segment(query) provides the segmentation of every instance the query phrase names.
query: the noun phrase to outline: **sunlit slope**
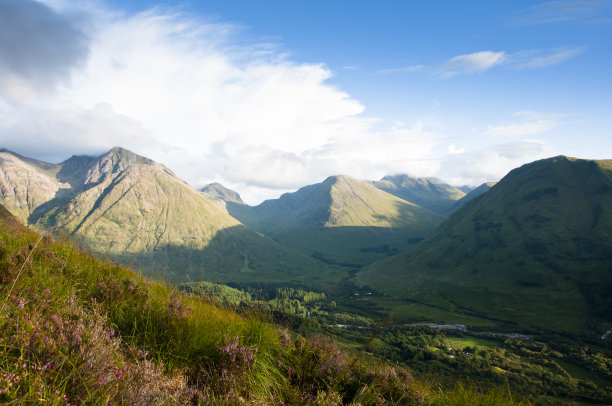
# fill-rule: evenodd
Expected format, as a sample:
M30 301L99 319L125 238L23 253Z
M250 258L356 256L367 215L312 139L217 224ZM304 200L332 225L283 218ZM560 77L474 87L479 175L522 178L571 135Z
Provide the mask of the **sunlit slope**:
M447 215L458 206L455 204L466 195L462 190L447 184L436 178L430 177L418 178L404 174L384 176L381 180L372 183L374 186L403 199L442 215Z
M97 253L109 256L172 280L202 279L219 281L282 280L300 280L312 278L318 272L329 273L326 265L278 244L248 229L228 214L224 206L206 197L177 177L165 166L121 148L115 148L98 158L74 157L61 164L56 172L56 181L65 187L30 213L29 221L36 228L62 234L66 233L80 240ZM14 205L6 204L11 211Z
M612 323L612 179L612 161L598 161L582 160L560 156L535 162L515 169L487 192L469 202L451 215L432 236L413 248L363 270L359 275L362 281L390 294L448 308L458 309L531 327L563 331L585 332L594 325L605 326Z
M304 187L293 193L285 194L278 199L265 201L258 206L246 210L244 206L228 204L230 213L247 225L263 232L284 245L298 249L307 254L326 262L357 265L374 261L411 245L419 241L434 230L441 221L442 217L430 211L396 197L374 187L368 182L358 180L345 176L328 177L324 182Z
M6 150L0 150L0 202L10 209L13 214L26 224L30 215L37 207L53 198L62 186L68 187L56 179L56 175L60 168L59 165L48 164L43 162L27 158Z

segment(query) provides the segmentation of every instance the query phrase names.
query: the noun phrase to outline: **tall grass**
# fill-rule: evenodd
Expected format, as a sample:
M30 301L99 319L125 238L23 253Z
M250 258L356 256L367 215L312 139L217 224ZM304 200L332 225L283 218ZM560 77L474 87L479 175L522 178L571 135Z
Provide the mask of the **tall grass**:
M198 296L185 294L168 285L143 279L130 270L110 262L95 259L85 251L64 242L42 237L20 225L0 207L0 390L0 403L65 405L72 404L227 404L292 405L460 404L464 400L476 400L485 405L497 395L481 394L468 388L460 388L447 393L414 380L407 371L380 363L369 362L340 350L334 342L324 337L300 338L279 330L256 315L247 316L214 306ZM507 396L499 394L502 404L516 404Z

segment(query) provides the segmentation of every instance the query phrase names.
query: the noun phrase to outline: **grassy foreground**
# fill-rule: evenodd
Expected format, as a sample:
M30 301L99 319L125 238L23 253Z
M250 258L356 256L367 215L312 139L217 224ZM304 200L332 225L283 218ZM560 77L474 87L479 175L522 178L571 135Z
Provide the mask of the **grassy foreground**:
M0 205L0 404L116 404L147 405L151 404L356 405L390 404L395 405L504 405L527 404L514 400L504 388L481 393L472 388L460 385L445 391L432 381L425 382L414 379L406 370L345 353L332 341L322 336L307 339L295 336L263 321L261 315L243 316L215 306L196 296L184 293L164 284L143 279L130 270L107 261L101 261L70 245L35 233L20 224Z

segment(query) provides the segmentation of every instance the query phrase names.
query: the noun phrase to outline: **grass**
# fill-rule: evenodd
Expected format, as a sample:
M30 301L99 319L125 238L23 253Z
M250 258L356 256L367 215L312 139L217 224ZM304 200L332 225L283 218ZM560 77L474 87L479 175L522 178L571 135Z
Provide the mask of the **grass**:
M601 387L611 386L612 381L593 371L590 371L585 368L581 367L563 359L557 358L555 362L575 378L593 382Z
M430 321L436 323L462 324L474 327L492 327L495 325L493 322L469 316L470 315L463 315L431 307L417 303L411 303L388 297L374 296L362 300L371 301L375 306L382 307L383 311L391 315L396 322L403 322L407 323L414 322L425 322Z
M459 349L463 349L468 346L472 348L477 347L496 348L500 348L502 347L499 342L492 340L482 338L478 337L468 336L462 337L447 337L446 340L454 347Z
M0 370L0 403L23 404L41 403L55 405L82 404L216 404L301 405L450 404L458 389L442 390L438 385L414 379L408 371L343 351L329 338L318 336L308 339L293 336L268 323L258 315L242 315L214 306L198 296L185 294L170 286L144 279L128 269L107 261L101 261L65 242L58 242L24 228L0 206ZM489 395L473 392L474 405Z

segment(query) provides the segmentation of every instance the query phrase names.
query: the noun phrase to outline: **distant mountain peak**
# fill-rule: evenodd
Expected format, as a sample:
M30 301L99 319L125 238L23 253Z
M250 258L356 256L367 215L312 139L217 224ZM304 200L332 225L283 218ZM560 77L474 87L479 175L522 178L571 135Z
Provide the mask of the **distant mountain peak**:
M430 177L416 177L406 174L385 175L381 180L371 183L377 188L385 191L405 200L421 206L439 214L448 215L452 210L456 202L460 199L465 196L465 192L453 186L447 184L438 178Z
M441 180L437 178L433 177L418 177L407 174L401 174L397 174L387 175L382 178L381 181L385 180L393 182L395 184L399 185L407 183L425 183L442 184L446 183Z
M143 156L137 154L125 148L116 146L114 147L105 154L102 155L101 158L109 157L114 159L118 161L124 162L130 164L152 164L156 163L152 160Z
M215 182L207 185L200 189L202 193L211 198L225 201L226 202L231 202L235 203L244 204L244 202L238 193L228 188L217 182Z

